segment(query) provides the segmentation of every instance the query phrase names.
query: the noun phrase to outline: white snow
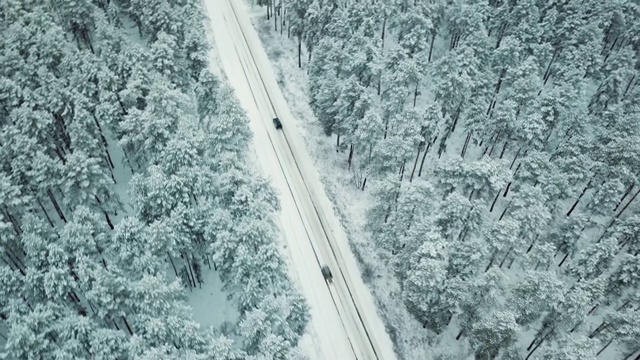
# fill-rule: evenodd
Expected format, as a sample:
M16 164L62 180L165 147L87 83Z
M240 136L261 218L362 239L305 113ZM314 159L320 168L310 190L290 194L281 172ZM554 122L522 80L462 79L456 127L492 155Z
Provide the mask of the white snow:
M212 326L217 328L222 324L226 322L235 323L239 316L239 314L234 304L226 299L226 294L222 289L223 284L219 277L218 273L205 267L202 270L202 274L204 283L201 288L194 289L193 292L187 292L188 298L187 304L192 308L195 315L194 320L200 324L202 329L205 329Z
M291 114L277 84L268 59L255 31L250 24L245 5L238 1L210 0L204 3L211 20L217 49L225 71L251 121L250 125L254 135L253 143L258 161L266 175L270 177L281 196L280 226L286 245L291 274L310 304L312 319L302 342L306 351L313 359L395 359L392 344L376 311L373 300L362 280L355 260L347 245L346 237L320 182L318 173L302 142L297 127L297 121ZM320 265L328 264L334 273L334 284L326 285L320 272ZM276 115L283 121L284 131L277 131L271 121Z

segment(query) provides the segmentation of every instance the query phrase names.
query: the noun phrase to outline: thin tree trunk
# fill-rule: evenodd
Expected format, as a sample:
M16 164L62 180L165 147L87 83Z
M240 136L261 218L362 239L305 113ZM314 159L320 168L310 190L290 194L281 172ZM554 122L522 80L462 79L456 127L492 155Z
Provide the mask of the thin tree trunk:
M558 267L561 267L567 259L569 255L569 252L568 249L564 256L560 263L559 262Z
M384 45L386 29L387 16L385 16L383 20L383 22L381 34L381 50L384 50Z
M418 174L418 177L421 177L421 172L422 174L423 167L426 157L427 154L429 150L431 145L432 145L432 142L430 142L427 144L427 148L426 148L422 158Z
M604 346L601 350L600 349L596 355L596 357L597 357L609 347L613 341L613 338L605 345Z
M503 144L503 148L500 154L499 159L502 159L506 150L508 145L508 141L505 141L504 146Z
M354 152L354 148L352 143L350 146L350 150L348 158L348 168L350 169L352 164L352 160Z
M280 5L279 9L281 21L280 31L280 35L284 34L283 33L283 29L285 25L285 22L284 17L285 19L284 10L284 5L282 1L283 0L280 0Z
M50 189L48 191L47 189L47 194L54 207L54 208L56 211L61 220L66 224L67 222L66 218L63 213L58 203L54 197L53 194Z
M528 360L531 356L542 344L546 339L546 335L545 337L541 339L539 343L532 349L525 359L526 360Z
M45 216L48 221L48 222L52 228L55 227L54 224L51 219L49 215L45 209L43 205L39 199L39 198L36 197L36 200L39 206L43 212Z
M462 104L460 104L456 110L456 114L455 114L451 130L449 133L450 134L454 132L455 132L456 127L459 119L459 117L461 110Z
M15 235L21 235L22 233L22 231L20 225L17 221L6 208L3 211L4 215L8 218L11 223L15 233L17 234Z
M300 69L301 67L301 56L302 40L302 36L301 32L298 36L298 65Z
M177 271L176 267L172 258L172 257L168 251L167 254L168 256L173 269L176 277L177 279L179 276L179 275Z
M270 13L271 5L271 1L269 1L266 6L266 12L267 20L270 20Z
M591 184L593 178L592 178L585 187L582 191L581 193L572 206L566 214L567 217L569 217L575 209L577 206L579 202L589 188Z
M366 184L367 180L367 179L365 176L362 186L362 191L366 190L365 189Z
M101 127L96 117L94 116L93 115L94 120L99 132L101 142L103 146L108 163L111 169L115 169L114 162L113 164L112 158L108 150L108 143L105 136L104 135Z
M194 289L196 285L196 280L192 270L191 264L189 260L188 255L185 251L183 254L183 255L186 265L185 265L188 271L188 275L190 276L190 281L192 282Z
M11 267L11 264L20 272L22 276L26 276L26 271L7 253L5 253L7 258L2 260L10 267ZM9 263L6 259L8 259L11 263L10 265Z
M125 316L121 316L122 319L125 324L126 327L131 336L135 335L129 324Z
M188 268L187 270L187 265L183 265L184 270L187 277L187 280L190 292L194 292L193 291L194 284L193 286L192 281Z
M628 83L623 94L623 97L626 96L627 92L630 90L631 86L634 81L636 77L636 74L634 74Z
M503 268L502 267L510 254L512 250L512 247L510 247L506 253L503 259L502 260L499 265L499 268Z
M500 92L501 86L503 79L506 74L506 68L503 68L500 73L499 76L498 80L496 84L494 92L494 96L490 103L486 113L486 116L490 114L491 110L495 105L496 99L495 101L495 96Z
M516 154L511 164L509 169L511 170L515 163L519 155L521 150L522 150L522 147L519 147L517 152L516 153Z
M461 150L461 155L462 159L464 159L472 134L473 133L469 132L465 140L462 151Z
M553 63L554 62L559 50L559 48L556 48L548 65L543 76L543 87L545 86L550 77L550 70ZM543 89L541 88L538 93L538 95L540 95Z
M486 273L491 267L492 266L495 259L497 253L495 252L494 252L491 257L489 262L484 271Z
M634 195L614 218L619 218L622 214L634 200L638 195L640 192L640 190L638 190Z
M103 210L102 210L109 227L113 231L115 227L114 226L107 211ZM100 200L96 194L95 199L96 201L100 207L102 207L101 204L102 204Z
M609 324L605 322L607 321L602 321L598 327L591 332L588 336L590 339L595 337L596 336L609 326Z
M277 24L278 25L277 19L277 15L275 10L276 8L276 0L272 0L274 9L273 13L274 23L274 31L277 32L278 30Z
M511 201L504 209L499 219L500 222L504 217L511 203Z
M428 62L431 62L432 58L432 54L433 50L434 42L436 36L436 32L433 32L432 35L430 43L430 46L428 58Z
M613 212L616 212L626 197L629 195L633 188L635 184L631 184L627 189L622 197L616 206L613 210Z
M501 192L500 190L499 190L496 195L491 205L490 210L490 214L493 211L498 198Z
M419 158L421 150L421 147L425 146L423 145L421 146L419 145L417 154L415 159L414 166L413 166L410 178L410 183L411 183L414 177L415 172Z

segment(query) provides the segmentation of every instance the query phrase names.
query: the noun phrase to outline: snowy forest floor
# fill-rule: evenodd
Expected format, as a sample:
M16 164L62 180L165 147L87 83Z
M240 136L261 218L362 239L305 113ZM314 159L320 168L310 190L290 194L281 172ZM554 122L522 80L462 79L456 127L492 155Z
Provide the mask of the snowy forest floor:
M347 154L335 151L336 137L326 137L310 106L308 97L307 54L303 51L303 62L301 70L297 65L297 45L295 39L275 33L273 29L273 22L266 19L264 7L252 6L251 11L252 22L257 29L267 53L273 64L280 87L296 118L300 123L300 129L305 143L319 170L325 190L332 201L349 238L350 247L358 260L363 280L373 294L380 314L395 345L399 358L412 359L425 359L432 358L431 353L425 353L424 345L427 341L427 333L399 301L400 297L400 286L393 273L391 267L383 262L365 231L366 212L371 202L367 191L358 190L354 179L356 175L348 168ZM443 336L442 339L450 339L455 342L455 330L451 329L451 336Z

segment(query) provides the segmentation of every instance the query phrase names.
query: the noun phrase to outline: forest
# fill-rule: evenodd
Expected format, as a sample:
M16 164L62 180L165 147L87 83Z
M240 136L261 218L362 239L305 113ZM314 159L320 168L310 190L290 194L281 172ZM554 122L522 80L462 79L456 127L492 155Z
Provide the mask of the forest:
M0 2L0 280L0 359L213 359L217 360L304 359L297 346L310 316L306 302L292 284L277 241L279 235L273 215L279 206L275 192L247 158L251 134L246 116L228 85L210 71L210 49L200 0L4 0ZM236 323L204 329L194 320L195 315L185 301L188 293L200 289L205 271L217 272L240 315Z
M385 271L390 272L401 288L396 304L385 304L386 308L403 306L428 341L416 343L405 328L386 323L400 357L446 359L640 359L640 191L640 89L637 76L640 68L640 7L636 1L518 0L259 0L263 28L269 28L273 44L272 61L288 56L301 70L314 116L341 159L324 176L343 168L351 174L351 186L367 193L370 199L366 230Z

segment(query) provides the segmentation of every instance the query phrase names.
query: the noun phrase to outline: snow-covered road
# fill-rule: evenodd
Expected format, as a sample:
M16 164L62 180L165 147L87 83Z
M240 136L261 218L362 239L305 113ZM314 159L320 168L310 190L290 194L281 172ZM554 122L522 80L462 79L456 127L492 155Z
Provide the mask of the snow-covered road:
M245 4L238 0L205 0L205 7L211 22L216 46L225 72L250 120L256 155L264 173L269 176L281 196L280 229L286 241L291 272L311 307L311 321L302 343L311 359L395 359L392 343L378 315L371 295L362 280L355 260L348 246L346 236L325 193L317 171L301 140L293 117L278 87L271 65L256 33L250 22ZM319 269L325 263L331 268L334 276L334 283L327 286ZM284 126L284 130L276 130L272 122L273 117L280 117Z

